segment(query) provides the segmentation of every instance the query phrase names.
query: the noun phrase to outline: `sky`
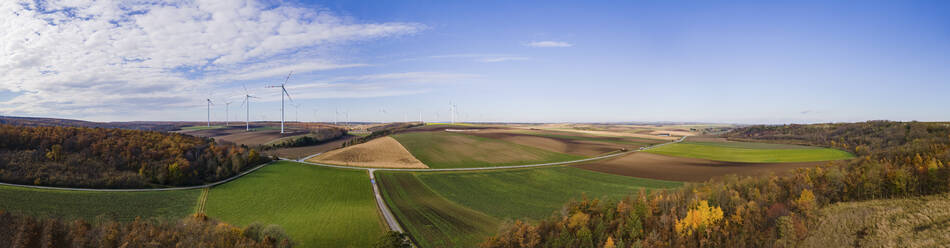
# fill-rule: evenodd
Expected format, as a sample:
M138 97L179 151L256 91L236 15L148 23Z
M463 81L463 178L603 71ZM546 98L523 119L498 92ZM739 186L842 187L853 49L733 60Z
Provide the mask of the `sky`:
M281 90L264 86L284 83L294 103L286 101L286 119L304 121L450 121L450 103L456 105L458 122L700 122L766 124L889 120L950 121L950 1L342 1L211 0L207 1L0 1L0 115L49 117L102 121L205 121L208 114L207 98L212 100L210 117L214 121L244 121L249 110L249 120L280 120ZM252 97L245 107L245 87Z

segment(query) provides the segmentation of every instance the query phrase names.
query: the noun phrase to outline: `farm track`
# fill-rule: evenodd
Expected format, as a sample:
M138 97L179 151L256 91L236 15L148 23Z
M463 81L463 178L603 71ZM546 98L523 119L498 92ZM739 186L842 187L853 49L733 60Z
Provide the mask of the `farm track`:
M201 193L198 199L198 201L195 214L204 214L206 209L206 204L207 200L210 190L210 188L203 188Z

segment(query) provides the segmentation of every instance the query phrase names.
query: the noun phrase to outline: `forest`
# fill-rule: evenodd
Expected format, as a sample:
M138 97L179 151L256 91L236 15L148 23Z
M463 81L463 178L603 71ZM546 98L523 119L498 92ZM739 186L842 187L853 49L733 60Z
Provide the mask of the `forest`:
M37 126L17 126L0 124L0 181L7 183L50 186L98 188L155 188L160 187L198 185L225 179L261 164L269 162L270 158L263 156L256 150L228 144L217 144L213 140L179 134L162 132L104 128Z
M12 247L258 247L262 248L277 247L292 247L293 243L280 226L253 224L243 228L209 219L202 215L191 216L179 221L136 220L129 222L121 222L106 220L90 223L83 220L66 221L54 218L37 218L30 216L22 216L0 211L0 244L8 244Z
M666 191L640 192L618 201L585 198L567 204L561 212L537 223L512 222L494 236L484 242L482 247L793 247L809 235L820 235L809 231L817 222L816 214L819 209L832 203L938 194L950 191L950 123L870 121L859 123L802 125L754 126L740 128L723 135L732 140L750 140L777 143L793 143L839 148L853 153L859 157L846 161L838 161L810 169L801 169L788 176L730 177Z

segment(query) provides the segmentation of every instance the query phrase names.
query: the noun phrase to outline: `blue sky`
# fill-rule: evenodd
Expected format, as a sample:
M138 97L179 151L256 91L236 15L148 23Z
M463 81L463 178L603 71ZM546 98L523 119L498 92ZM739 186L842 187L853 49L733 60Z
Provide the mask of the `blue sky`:
M942 1L775 1L632 1L610 2L550 1L308 1L304 2L182 1L163 5L143 4L80 3L0 4L11 32L0 34L0 52L0 114L73 118L92 120L204 120L204 98L215 98L213 120L225 119L225 101L232 101L230 119L243 119L242 84L260 99L251 99L251 120L277 120L280 106L278 91L262 86L281 81L287 72L295 70L287 87L299 106L299 120L333 121L336 112L346 112L352 121L400 121L407 119L448 120L450 102L457 105L463 121L553 122L676 121L748 123L800 123L854 121L877 119L937 121L950 120L945 98L950 89L950 5ZM297 119L294 107L288 107L288 119Z

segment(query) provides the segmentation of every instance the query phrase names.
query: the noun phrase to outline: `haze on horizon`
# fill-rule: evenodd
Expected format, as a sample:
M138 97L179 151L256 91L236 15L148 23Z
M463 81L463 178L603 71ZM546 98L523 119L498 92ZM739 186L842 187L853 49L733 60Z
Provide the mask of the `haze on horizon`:
M437 1L308 1L226 0L170 1L160 4L147 1L10 1L0 1L0 115L64 118L98 121L166 120L205 121L205 98L214 97L213 121L225 120L225 102L230 101L230 120L245 119L241 105L243 86L260 99L252 99L250 120L278 121L280 117L280 91L263 87L281 82L289 71L295 71L287 87L300 109L288 105L287 120L334 121L336 112L347 112L351 121L388 121L419 120L448 120L449 101L458 105L462 121L491 122L651 122L792 123L841 122L887 119L892 120L950 121L946 100L950 84L950 1L768 1L594 2L536 1L459 2Z

